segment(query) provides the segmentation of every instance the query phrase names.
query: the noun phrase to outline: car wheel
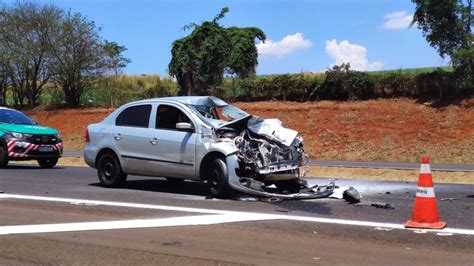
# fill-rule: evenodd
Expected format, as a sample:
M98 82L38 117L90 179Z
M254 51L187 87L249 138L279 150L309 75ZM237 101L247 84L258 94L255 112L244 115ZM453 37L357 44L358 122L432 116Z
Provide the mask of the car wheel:
M102 186L109 187L117 187L121 185L125 182L127 175L123 172L119 161L115 155L109 153L105 153L99 158L97 167L99 180Z
M58 158L50 158L46 159L41 159L37 160L41 168L52 168L57 164L58 160Z
M167 182L172 185L175 186L175 185L179 185L183 183L184 179L178 178L166 178Z
M9 160L8 155L6 149L2 146L0 146L0 168L6 168L8 164Z
M206 178L209 184L211 194L215 197L220 198L225 198L229 196L231 189L228 183L228 179L227 166L223 160L219 158L216 158L207 165Z

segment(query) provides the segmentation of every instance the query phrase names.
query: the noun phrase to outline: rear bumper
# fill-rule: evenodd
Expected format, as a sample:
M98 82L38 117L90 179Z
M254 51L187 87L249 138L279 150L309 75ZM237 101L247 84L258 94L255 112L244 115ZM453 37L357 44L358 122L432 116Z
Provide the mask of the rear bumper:
M95 163L96 157L99 151L97 147L94 146L87 142L84 148L84 160L86 164L93 168L97 168L96 167Z
M63 143L59 142L55 144L37 144L26 142L14 140L6 140L7 147L9 160L13 161L30 160L43 159L54 158L58 158L62 156L63 150Z

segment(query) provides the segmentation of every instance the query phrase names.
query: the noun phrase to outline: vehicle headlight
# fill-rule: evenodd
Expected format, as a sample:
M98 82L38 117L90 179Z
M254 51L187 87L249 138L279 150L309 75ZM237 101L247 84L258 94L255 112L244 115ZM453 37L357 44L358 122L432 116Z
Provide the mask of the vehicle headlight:
M11 134L14 138L21 139L28 138L32 136L31 134L27 134L14 132L11 132Z
M59 142L61 139L61 134L59 133L57 134L55 134L54 136Z

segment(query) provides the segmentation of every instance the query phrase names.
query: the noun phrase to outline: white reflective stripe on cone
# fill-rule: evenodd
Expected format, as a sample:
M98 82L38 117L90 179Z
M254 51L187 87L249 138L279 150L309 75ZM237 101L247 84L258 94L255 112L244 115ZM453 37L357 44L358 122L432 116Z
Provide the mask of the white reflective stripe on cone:
M428 164L421 164L420 173L422 174L426 174L431 173L430 169L430 165Z
M417 197L434 198L435 196L434 188L432 187L417 187L416 196Z

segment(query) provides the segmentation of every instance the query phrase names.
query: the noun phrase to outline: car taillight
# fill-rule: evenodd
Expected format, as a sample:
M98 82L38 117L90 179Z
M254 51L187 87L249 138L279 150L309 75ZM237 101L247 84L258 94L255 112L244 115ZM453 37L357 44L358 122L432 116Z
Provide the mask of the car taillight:
M85 134L85 142L88 143L90 142L90 137L88 129L86 129Z

